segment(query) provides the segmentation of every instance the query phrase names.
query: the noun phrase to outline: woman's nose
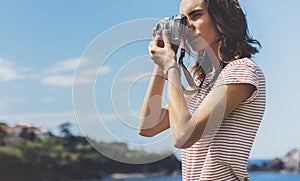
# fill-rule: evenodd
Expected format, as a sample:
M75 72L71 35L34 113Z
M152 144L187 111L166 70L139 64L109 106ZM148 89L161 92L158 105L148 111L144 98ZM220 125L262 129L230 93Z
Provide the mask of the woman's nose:
M188 19L187 26L190 30L195 30L195 27L193 21L189 20Z

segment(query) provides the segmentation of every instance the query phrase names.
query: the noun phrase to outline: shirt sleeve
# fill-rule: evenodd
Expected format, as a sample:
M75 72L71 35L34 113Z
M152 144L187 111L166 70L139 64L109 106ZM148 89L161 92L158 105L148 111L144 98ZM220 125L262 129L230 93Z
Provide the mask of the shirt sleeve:
M258 80L258 76L257 72L255 68L256 65L243 62L235 62L234 64L230 64L225 67L219 76L215 84L215 87L223 85L234 84L249 84L255 86L256 90L243 102L249 102L253 100L256 96L258 94L259 86Z

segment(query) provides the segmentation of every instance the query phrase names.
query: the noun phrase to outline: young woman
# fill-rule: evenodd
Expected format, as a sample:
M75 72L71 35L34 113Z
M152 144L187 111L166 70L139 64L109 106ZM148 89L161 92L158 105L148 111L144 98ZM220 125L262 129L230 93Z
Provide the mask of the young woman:
M153 74L146 94L141 112L140 129L140 135L150 137L170 128L175 147L182 148L182 180L211 180L215 181L220 180L228 181L233 180L250 180L246 168L250 151L265 110L265 81L263 73L260 69L250 58L259 51L254 45L260 46L259 42L249 36L245 15L240 6L238 0L180 0L180 13L187 17L188 27L196 34L203 38L211 48L221 65L218 69L212 68L210 72L204 71L198 62L194 67L194 80L201 89L191 96L185 96L176 59L176 55L171 46L167 31L163 31L164 46L159 45L159 40L156 36L149 46L149 52L154 64ZM167 88L168 106L161 108L162 98L162 93L167 76ZM192 48L201 51L203 47L191 42Z

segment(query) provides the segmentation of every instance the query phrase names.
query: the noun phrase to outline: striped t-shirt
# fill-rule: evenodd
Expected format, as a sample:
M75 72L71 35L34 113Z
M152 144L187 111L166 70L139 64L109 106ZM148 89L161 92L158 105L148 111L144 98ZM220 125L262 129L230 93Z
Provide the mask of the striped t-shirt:
M205 88L205 86L211 80L212 76L207 76L204 81L203 88L192 96L188 104L188 107L191 113L197 109L207 94L215 87L227 84L235 84L244 83L253 85L256 87L256 91L246 100L242 102L223 120L219 126L203 137L192 146L186 149L182 149L182 178L186 181L206 181L210 180L215 181L223 181L240 180L238 181L250 180L247 171L247 162L255 137L263 116L265 109L265 104L266 100L265 93L265 80L262 70L253 62L247 58L240 59L230 62L222 71L212 88Z

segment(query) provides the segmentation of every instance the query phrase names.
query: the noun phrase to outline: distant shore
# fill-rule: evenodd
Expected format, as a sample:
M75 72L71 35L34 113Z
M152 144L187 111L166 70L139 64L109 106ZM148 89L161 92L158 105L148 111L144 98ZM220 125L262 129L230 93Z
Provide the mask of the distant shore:
M286 154L284 157L278 158L273 159L268 162L260 164L252 164L248 165L248 170L251 171L264 171L275 172L294 173L300 173L300 150L294 149Z
M285 173L293 173L300 174L300 150L295 149L285 154L287 155L281 158L280 158L261 160L257 160L249 161L248 168L247 168L249 172L264 172ZM161 177L180 176L182 171L178 170L176 171L175 171L171 174L167 174L166 172L148 173L114 173L109 176L108 179L121 179L140 178Z
M114 173L106 177L106 178L111 179L121 179L138 178L147 178L164 177L170 177L181 176L181 174L180 170L176 171L172 172L174 173L169 174L165 172L149 173Z

